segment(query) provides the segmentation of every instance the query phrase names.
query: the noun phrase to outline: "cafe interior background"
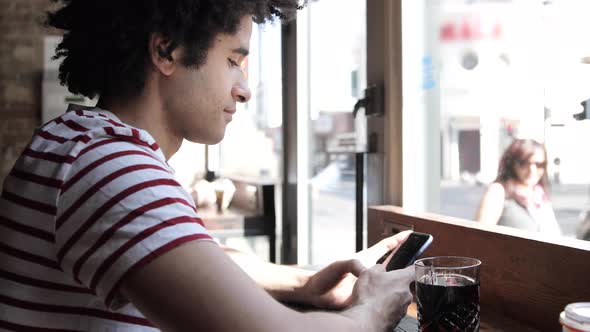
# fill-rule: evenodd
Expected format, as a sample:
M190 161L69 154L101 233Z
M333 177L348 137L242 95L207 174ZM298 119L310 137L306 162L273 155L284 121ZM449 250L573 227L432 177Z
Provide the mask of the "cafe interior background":
M590 120L577 121L571 116L584 110L580 102L590 98L590 22L587 18L590 2L582 0L477 0L401 1L399 32L394 17L386 16L384 23L370 16L377 0L314 0L300 13L296 23L258 26L252 31L251 54L243 66L254 98L240 107L221 144L209 146L186 142L170 162L180 183L191 193L209 170L219 179L244 178L274 183L279 261L317 265L355 252L357 231L366 237L366 206L388 204L403 206L407 211L428 212L472 220L486 185L494 179L500 154L514 137L534 138L547 145L552 204L565 237L576 238L576 231L590 207L590 154L584 153L590 140ZM47 0L0 0L0 180L7 174L36 127L63 111L68 102L88 104L96 102L72 95L56 81L58 63L50 58L60 33L41 26L43 12L55 5ZM236 237L227 239L227 243L267 258L269 245L267 237ZM368 95L372 96L371 106L360 107L353 117L354 105ZM358 218L365 222L357 229Z

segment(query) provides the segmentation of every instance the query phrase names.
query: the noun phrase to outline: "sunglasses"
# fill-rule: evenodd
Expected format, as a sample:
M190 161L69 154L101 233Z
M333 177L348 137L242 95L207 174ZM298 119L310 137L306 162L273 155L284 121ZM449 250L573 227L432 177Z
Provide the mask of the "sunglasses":
M535 165L537 169L545 169L547 165L547 162L530 162L527 160L518 160L517 163L520 167L530 167L531 165Z

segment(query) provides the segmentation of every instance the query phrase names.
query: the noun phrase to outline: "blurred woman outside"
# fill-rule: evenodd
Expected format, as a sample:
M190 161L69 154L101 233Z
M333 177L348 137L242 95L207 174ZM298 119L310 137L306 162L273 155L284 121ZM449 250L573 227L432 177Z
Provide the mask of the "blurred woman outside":
M561 235L561 231L556 219L549 197L549 188L547 172L547 154L544 145L532 139L515 139L504 152L499 163L498 174L493 183L489 185L481 201L476 217L477 221L488 224L495 224L554 235Z

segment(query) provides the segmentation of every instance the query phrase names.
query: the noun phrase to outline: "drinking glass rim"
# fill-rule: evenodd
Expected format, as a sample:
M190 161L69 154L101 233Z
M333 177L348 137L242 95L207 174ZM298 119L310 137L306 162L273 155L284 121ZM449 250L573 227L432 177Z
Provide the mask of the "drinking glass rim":
M459 256L434 256L432 257L428 257L419 259L415 261L414 265L421 268L427 268L436 270L439 269L443 269L447 270L452 269L463 269L477 267L481 265L481 261L478 259L469 257ZM459 266L455 266L439 267L424 265L417 265L421 262L429 260L440 259L440 258L447 259L459 259L470 260L474 262L474 264L465 265Z

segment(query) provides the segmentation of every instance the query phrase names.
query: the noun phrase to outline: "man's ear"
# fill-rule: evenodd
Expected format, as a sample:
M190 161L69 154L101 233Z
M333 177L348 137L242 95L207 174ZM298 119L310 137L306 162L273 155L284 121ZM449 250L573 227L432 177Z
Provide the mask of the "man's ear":
M170 51L170 47L171 41L165 38L159 34L152 34L150 38L149 45L149 52L151 61L154 66L154 68L164 75L167 76L171 75L178 60L175 56L178 52Z

